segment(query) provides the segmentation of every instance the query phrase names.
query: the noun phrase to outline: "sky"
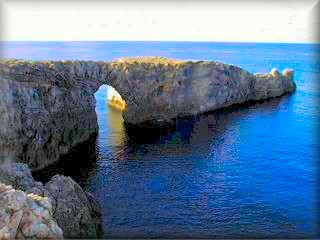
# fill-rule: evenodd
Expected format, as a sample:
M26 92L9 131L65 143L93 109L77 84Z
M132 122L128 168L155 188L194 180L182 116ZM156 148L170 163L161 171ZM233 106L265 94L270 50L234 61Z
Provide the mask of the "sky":
M314 33L316 28L320 28L319 22L315 20L315 5L319 6L316 0L226 0L222 1L196 0L132 0L105 1L95 0L88 1L62 0L0 0L1 40L8 41L37 40L35 41L56 40L72 41L77 40L131 40L154 41L216 41L239 42L286 42L303 43L318 42L318 38Z

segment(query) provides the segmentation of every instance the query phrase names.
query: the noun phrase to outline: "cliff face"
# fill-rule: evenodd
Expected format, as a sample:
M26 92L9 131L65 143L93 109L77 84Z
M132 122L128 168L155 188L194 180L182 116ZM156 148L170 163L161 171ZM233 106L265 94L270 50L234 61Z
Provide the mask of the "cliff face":
M45 63L37 64L22 62L7 62L7 65L1 65L0 84L0 162L14 162L18 160L29 164L34 169L42 167L58 159L60 155L68 152L71 147L89 138L90 135L97 132L98 128L95 110L95 102L94 93L99 85L94 81L89 81L85 78L77 80L70 78L66 75L58 75L60 66L58 63L51 66ZM68 67L68 65L64 65L61 71Z
M127 103L123 113L125 122L131 124L140 124L147 121L157 122L168 121L179 116L197 114L252 100L262 100L283 95L295 90L292 70L285 70L281 75L276 69L268 74L252 74L238 67L212 61L181 61L155 57L145 57L143 58L124 58L113 62L67 61L34 62L11 60L2 60L0 66L0 162L13 162L17 160L30 163L33 168L40 168L58 159L61 154L65 153L73 146L88 139L90 135L96 133L98 128L96 119L94 94L101 84L107 84L115 88Z

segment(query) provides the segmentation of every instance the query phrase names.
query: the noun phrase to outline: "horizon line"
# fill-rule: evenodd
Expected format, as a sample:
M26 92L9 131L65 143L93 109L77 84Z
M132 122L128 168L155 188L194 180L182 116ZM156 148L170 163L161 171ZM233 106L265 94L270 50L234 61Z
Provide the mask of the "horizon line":
M198 43L251 43L272 44L302 44L319 45L320 41L312 42L279 42L265 41L267 42L259 41L221 41L197 40L199 41L191 40L135 40L129 39L131 40L0 40L0 43L5 42L169 42Z

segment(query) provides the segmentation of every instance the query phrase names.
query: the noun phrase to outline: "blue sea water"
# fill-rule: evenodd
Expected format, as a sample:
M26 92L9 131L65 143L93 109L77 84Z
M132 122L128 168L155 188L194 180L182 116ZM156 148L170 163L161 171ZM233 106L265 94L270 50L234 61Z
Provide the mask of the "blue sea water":
M119 57L153 55L182 59L203 60L216 60L236 65L252 72L269 72L273 67L294 69L297 91L288 96L244 107L238 107L179 120L173 129L161 129L157 131L144 131L130 132L125 129L120 112L107 106L106 102L106 86L102 86L96 94L96 110L100 129L97 138L78 149L60 163L46 169L40 175L51 175L58 172L70 175L97 198L102 207L103 225L105 237L120 238L137 237L167 238L195 237L204 238L313 238L320 237L319 162L319 81L320 76L319 45L296 44L225 43L172 42L4 42L2 46L2 57L43 60L50 59L112 60Z

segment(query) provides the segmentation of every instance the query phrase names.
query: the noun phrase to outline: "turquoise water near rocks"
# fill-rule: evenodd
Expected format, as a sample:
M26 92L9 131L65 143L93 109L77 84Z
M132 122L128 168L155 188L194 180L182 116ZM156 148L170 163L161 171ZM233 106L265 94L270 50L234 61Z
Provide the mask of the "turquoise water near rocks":
M106 86L102 86L96 94L97 103L96 108L100 130L97 137L80 146L58 163L36 174L38 179L45 179L56 173L70 175L97 198L102 207L105 236L116 238L141 237L164 238L168 237L231 238L283 238L320 237L319 182L319 80L320 76L319 45L297 44L217 43L171 42L7 42L2 45L2 56L29 59L53 59L112 60L119 57L153 55L182 59L205 60L216 60L237 65L251 72L268 72L273 68L294 68L297 91L289 96L247 106L238 107L194 117L179 119L173 128L150 131L126 131L120 112L107 106L106 101Z

